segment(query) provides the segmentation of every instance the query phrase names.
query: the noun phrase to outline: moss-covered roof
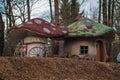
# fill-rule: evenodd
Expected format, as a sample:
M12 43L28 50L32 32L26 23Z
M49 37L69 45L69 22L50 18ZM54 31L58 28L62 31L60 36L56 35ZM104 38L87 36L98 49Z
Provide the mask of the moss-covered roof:
M82 36L86 37L89 36L87 37L94 36L103 36L110 32L111 34L111 32L114 33L114 29L111 27L109 27L105 25L97 23L87 18L81 18L81 19L68 26L69 33L68 34L69 37L76 37L81 36L82 38Z

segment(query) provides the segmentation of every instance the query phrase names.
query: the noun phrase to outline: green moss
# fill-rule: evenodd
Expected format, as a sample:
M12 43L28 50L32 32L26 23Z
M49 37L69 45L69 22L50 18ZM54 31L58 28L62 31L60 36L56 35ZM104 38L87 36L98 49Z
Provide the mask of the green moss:
M81 20L77 21L72 24L68 26L69 32L68 36L99 36L104 35L109 32L114 32L114 29L110 27L106 26L102 24L97 23L91 20L86 18L82 18Z

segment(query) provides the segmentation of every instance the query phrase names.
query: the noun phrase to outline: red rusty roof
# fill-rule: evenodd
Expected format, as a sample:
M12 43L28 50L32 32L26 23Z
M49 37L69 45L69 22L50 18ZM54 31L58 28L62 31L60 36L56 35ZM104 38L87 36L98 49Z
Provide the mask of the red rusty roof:
M40 18L33 18L35 19L31 19L31 20L21 24L17 26L11 28L10 31L11 33L12 30L21 29L27 29L25 30L36 32L40 34L41 35L54 37L55 36L61 36L67 34L68 30L67 31L67 27L63 26L55 26L55 25L44 20Z

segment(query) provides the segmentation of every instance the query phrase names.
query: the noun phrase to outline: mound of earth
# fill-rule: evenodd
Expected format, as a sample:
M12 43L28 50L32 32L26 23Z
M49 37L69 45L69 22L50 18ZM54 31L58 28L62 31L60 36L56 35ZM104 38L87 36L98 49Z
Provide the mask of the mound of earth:
M0 57L0 80L120 80L120 64L109 63L105 63L93 61L81 61L72 59L60 58L41 58L33 57L35 58L21 57Z

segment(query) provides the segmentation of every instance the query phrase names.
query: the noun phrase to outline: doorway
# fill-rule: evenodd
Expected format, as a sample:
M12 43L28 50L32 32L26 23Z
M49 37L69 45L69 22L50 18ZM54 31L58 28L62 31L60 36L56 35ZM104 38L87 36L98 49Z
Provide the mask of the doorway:
M96 60L99 61L104 62L106 57L106 50L105 45L102 40L97 40L96 43Z

